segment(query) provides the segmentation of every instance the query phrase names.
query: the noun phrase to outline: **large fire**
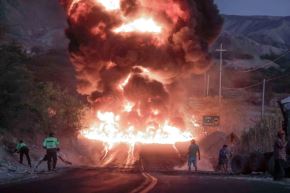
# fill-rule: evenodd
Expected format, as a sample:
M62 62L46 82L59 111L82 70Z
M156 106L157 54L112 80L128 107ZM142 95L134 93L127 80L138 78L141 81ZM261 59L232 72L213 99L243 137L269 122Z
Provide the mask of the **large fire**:
M110 11L115 10L119 10L121 5L121 1L120 3L121 0L96 0L96 2L100 3L106 10Z
M81 132L83 136L87 137L89 139L97 140L101 141L110 148L114 145L120 143L126 143L131 145L135 145L136 143L149 144L174 144L177 142L184 142L193 139L193 134L191 130L184 131L169 124L169 121L166 121L160 124L156 124L152 123L147 125L146 126L145 130L141 130L137 129L134 125L130 125L126 128L122 128L120 121L120 116L115 114L112 112L97 112L97 122L92 125L89 129L86 129ZM125 108L129 111L130 109Z
M150 33L161 33L162 31L162 27L161 27L151 18L139 18L141 19L137 19L129 23L124 24L113 31L117 32L115 33L126 32L133 32Z
M70 40L70 46L71 60L75 66L78 83L78 92L88 97L94 111L95 117L89 122L90 126L82 130L81 135L89 139L99 140L111 147L115 144L122 143L132 144L141 143L147 144L151 143L170 144L187 141L195 137L194 130L198 125L193 117L187 112L186 99L192 94L188 92L189 85L187 83L192 74L204 72L212 64L208 51L209 44L215 39L221 28L222 21L212 0L160 0L156 1L148 0L61 0L67 11L69 27L66 33Z

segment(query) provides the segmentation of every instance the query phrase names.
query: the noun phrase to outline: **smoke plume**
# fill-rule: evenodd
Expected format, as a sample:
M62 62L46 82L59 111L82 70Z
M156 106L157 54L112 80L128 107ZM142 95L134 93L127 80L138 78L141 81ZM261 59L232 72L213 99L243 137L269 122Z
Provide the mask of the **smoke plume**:
M80 94L87 96L90 103L97 109L115 112L124 112L122 125L134 124L141 128L143 124L154 124L168 119L180 128L184 126L183 120L175 117L181 117L180 106L186 96L186 90L183 83L193 74L203 73L211 64L211 59L208 53L209 46L215 39L220 32L222 24L222 19L213 0L160 0L156 1L148 0L60 0L67 11L69 27L66 32L70 41L69 50L72 61L74 65L78 82L77 89Z

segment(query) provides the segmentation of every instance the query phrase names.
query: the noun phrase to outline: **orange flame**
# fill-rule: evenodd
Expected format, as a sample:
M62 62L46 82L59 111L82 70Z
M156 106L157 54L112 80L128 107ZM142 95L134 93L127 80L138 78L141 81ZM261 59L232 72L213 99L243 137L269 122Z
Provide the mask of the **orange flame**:
M107 11L112 11L121 9L120 8L120 4L121 6L120 0L95 0L104 7Z
M140 18L133 21L122 25L114 30L114 32L119 33L123 32L124 33L134 32L147 33L161 33L162 31L162 27L155 22L152 18Z
M123 111L126 112L131 112L134 106L134 103L132 103L128 101L123 105Z
M97 114L98 123L94 123L90 128L82 130L81 135L89 139L101 141L106 144L110 150L115 144L124 143L134 146L136 143L149 144L174 144L177 142L184 142L189 141L194 138L192 132L188 130L184 131L169 124L169 121L165 121L165 122L157 126L156 124L150 124L146 127L144 131L139 131L132 126L128 126L126 129L121 129L120 116L112 112L104 112L98 111Z
M130 73L125 80L122 81L119 85L119 89L123 91L125 86L127 85L129 81L132 76L132 74Z

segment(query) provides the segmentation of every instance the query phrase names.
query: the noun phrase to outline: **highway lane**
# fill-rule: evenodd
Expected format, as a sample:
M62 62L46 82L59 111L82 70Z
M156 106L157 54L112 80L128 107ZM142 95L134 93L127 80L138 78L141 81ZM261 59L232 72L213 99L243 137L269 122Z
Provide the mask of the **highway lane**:
M126 193L131 191L139 187L143 182L144 178L140 172L133 172L129 171L123 172L119 170L111 169L83 168L76 169L72 169L56 176L51 178L45 179L37 179L20 183L16 183L3 185L0 186L0 193L95 193L99 192L112 193Z
M256 178L250 177L223 176L208 174L190 174L187 172L165 172L147 171L142 172L135 170L130 170L124 171L117 169L78 168L67 171L55 177L47 179L42 179L14 184L2 185L0 188L0 193L67 193L96 193L100 192L105 193L174 193L190 193L195 192L212 193L210 192L219 193L290 193L290 184L280 183L273 182L271 179Z
M245 177L221 175L203 174L190 174L186 172L178 173L180 172L168 172L162 173L150 173L158 179L158 183L150 193L191 193L195 192L210 193L290 193L290 183L278 182L274 182L271 178L253 177Z

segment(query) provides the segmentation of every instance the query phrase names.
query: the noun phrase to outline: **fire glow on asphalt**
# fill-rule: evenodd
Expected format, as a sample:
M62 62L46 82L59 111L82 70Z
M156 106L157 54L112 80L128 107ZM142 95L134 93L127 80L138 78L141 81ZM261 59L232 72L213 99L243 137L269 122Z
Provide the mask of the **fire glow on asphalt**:
M67 35L70 40L70 49L71 59L75 67L78 84L77 89L80 94L87 96L91 106L93 117L87 122L88 126L82 129L81 135L89 139L102 141L108 149L119 143L127 143L132 147L135 143L152 144L171 144L188 141L195 137L195 128L199 127L194 117L187 112L186 100L188 96L186 83L192 74L204 72L212 63L208 52L208 45L212 42L219 32L221 27L221 20L212 0L178 0L160 0L156 1L146 0L60 0L66 9L69 23Z

